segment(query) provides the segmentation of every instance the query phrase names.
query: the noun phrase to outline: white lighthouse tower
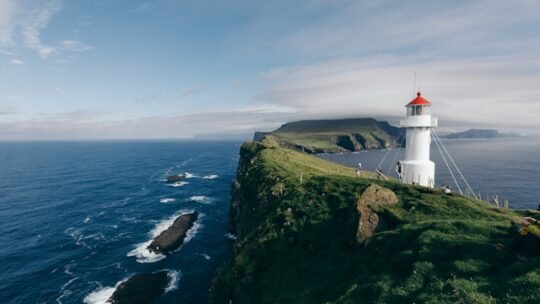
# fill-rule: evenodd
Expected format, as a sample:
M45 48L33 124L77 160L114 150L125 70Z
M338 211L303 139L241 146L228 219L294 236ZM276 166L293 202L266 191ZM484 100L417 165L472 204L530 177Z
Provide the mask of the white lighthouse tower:
M421 96L421 92L417 92L417 97L406 105L406 118L401 121L400 125L406 128L406 138L405 159L401 160L402 174L402 183L421 185L428 187L434 187L435 183L435 164L430 159L431 129L437 126L437 119L431 116L431 103Z

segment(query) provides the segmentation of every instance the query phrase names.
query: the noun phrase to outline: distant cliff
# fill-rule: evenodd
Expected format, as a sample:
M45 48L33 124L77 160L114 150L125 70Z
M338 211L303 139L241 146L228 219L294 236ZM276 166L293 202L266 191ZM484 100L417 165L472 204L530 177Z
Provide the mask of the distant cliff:
M241 147L237 178L232 186L230 208L231 232L237 236L231 257L219 270L213 282L210 304L275 303L320 304L328 303L537 303L540 295L540 256L527 256L527 251L511 253L495 249L498 244L511 244L518 234L510 222L520 220L523 215L511 210L499 209L480 201L456 194L446 195L440 190L374 179L370 172L362 172L361 178L356 177L354 169L326 161L307 154L280 147L271 137L259 142L247 142ZM528 215L538 217L540 213L530 211Z
M501 133L494 129L471 129L466 131L457 133L453 133L442 136L444 138L454 139L467 138L496 138L515 137L519 137L520 135L516 133Z
M274 137L281 146L303 151L309 153L318 153L355 151L377 149L399 146L404 145L401 139L398 143L398 138L403 130L393 126L384 121L380 121L370 118L359 118L355 119L327 120L308 120L292 122L283 125L275 131L269 132L255 132L254 140L259 141L270 135Z

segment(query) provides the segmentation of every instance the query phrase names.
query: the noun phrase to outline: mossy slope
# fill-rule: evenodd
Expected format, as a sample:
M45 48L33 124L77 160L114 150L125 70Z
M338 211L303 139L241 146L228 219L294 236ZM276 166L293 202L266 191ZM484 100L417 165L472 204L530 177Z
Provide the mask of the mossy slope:
M231 230L237 234L233 256L218 272L212 288L211 303L272 303L513 303L534 302L540 300L540 258L521 262L512 256L498 252L493 245L509 242L513 235L510 231L511 221L520 218L514 211L495 209L484 203L457 195L446 195L434 190L372 179L368 173L364 178L356 178L352 169L267 143L250 142L243 145L238 172L238 180L233 187L231 206ZM372 182L392 190L399 198L399 203L382 207L377 212L388 224L385 230L377 232L368 240L360 244L356 238L359 216L355 206L360 195Z

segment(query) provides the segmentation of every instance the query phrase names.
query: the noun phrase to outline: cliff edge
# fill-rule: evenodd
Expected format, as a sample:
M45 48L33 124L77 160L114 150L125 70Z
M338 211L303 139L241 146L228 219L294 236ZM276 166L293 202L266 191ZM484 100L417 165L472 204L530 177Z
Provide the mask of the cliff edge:
M510 244L516 235L511 223L518 221L524 214L515 211L495 208L483 202L456 194L446 195L437 190L374 179L372 174L364 172L361 178L357 178L353 169L326 161L307 154L283 148L271 139L260 142L247 142L242 147L237 179L231 189L231 232L237 235L232 256L219 270L214 280L211 292L211 303L508 303L534 302L540 298L540 257L523 259L496 249L496 244Z

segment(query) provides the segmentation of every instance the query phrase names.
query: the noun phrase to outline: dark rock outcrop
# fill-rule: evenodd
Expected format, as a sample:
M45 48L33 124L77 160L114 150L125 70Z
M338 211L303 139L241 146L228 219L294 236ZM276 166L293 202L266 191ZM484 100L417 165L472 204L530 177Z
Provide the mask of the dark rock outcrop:
M167 182L175 182L180 181L186 178L186 174L184 173L182 174L167 176L166 179Z
M377 231L381 229L381 221L379 216L376 211L380 206L388 204L396 204L399 200L395 193L388 189L375 184L372 184L365 189L357 203L357 209L360 215L360 219L358 224L357 237L358 242L362 242L369 238Z
M166 230L159 234L151 243L147 248L152 252L160 254L166 254L178 248L182 245L187 234L187 231L192 228L198 217L198 212L193 213L181 215L175 219L174 223Z
M135 275L119 285L113 294L107 301L108 303L115 304L142 304L150 302L161 295L167 287L169 282L167 271L161 271L154 273L148 273Z

